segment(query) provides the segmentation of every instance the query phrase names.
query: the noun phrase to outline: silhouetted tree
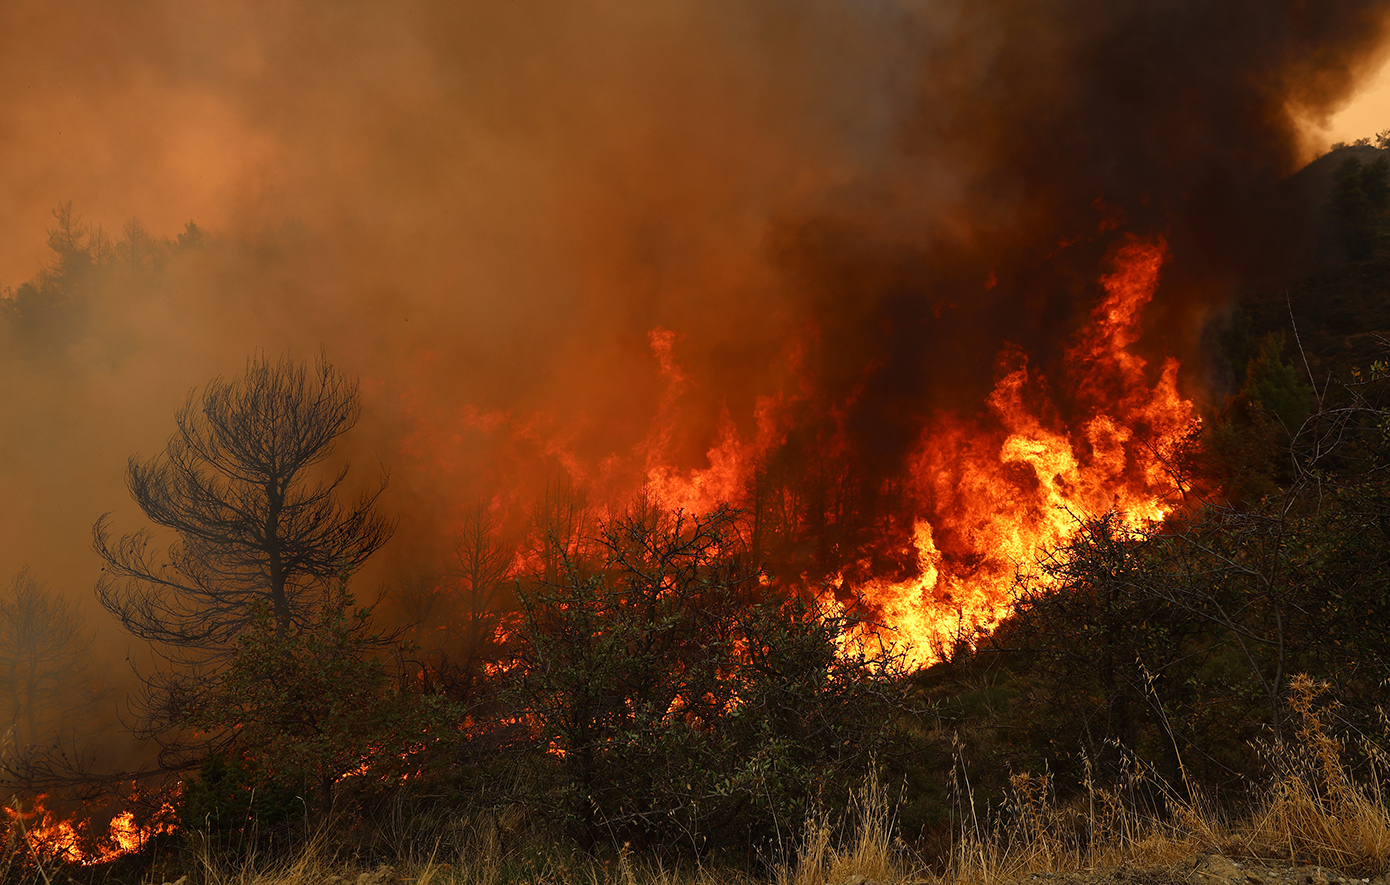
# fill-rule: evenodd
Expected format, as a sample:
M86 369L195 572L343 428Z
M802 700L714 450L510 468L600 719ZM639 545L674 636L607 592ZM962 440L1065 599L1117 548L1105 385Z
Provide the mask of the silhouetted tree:
M489 666L497 663L504 654L498 627L516 607L510 574L516 554L514 546L501 540L499 522L481 501L465 518L455 537L454 556L441 573L417 575L402 581L395 595L409 636L425 655L427 675L436 680L454 698L474 697L483 686Z
M352 573L389 539L393 526L374 511L383 484L346 507L339 502L339 490L348 472L347 465L324 476L315 469L332 453L335 439L354 425L360 410L357 385L321 360L313 370L284 358L274 363L260 356L249 361L245 374L236 380L214 379L199 396L191 395L176 415L177 428L161 457L129 461L127 482L133 498L152 522L178 535L161 557L149 529L113 538L104 515L94 526L94 547L106 565L96 589L99 601L136 636L165 646L211 656L227 654L251 621L255 604L263 603L279 637L309 626L339 577Z
M33 359L46 357L70 337L74 329L80 327L86 314L93 277L110 258L111 244L102 230L82 223L69 203L63 203L53 212L56 226L48 230L48 246L52 253L49 265L33 279L6 293L6 297L0 300L0 319L14 335L17 348Z
M454 588L459 610L455 616L454 641L460 657L455 661L459 677L475 683L484 679L485 665L498 657L497 628L505 610L511 608L507 581L515 554L513 548L498 540L498 521L480 504L465 519L455 538L455 563L447 575Z
M93 637L84 630L83 620L71 601L56 595L24 568L0 594L0 713L4 718L9 743L15 750L57 743L70 717L91 705L103 692L88 665L88 651Z
M1382 156L1372 162L1363 164L1359 158L1353 156L1346 159L1337 169L1331 199L1332 210L1339 220L1342 239L1349 255L1354 259L1366 259L1375 251L1379 237L1379 220L1390 203L1390 158Z

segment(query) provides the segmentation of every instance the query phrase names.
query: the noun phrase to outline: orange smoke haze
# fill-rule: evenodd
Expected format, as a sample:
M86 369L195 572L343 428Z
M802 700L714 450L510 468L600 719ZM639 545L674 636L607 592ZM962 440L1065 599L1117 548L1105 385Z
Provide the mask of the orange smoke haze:
M1278 181L1311 157L1317 131L1385 56L1388 0L1237 0L1223 4L997 0L579 0L567 3L152 2L137 4L16 2L0 5L0 285L17 287L43 270L54 208L65 202L116 241L140 231L174 238L191 219L207 234L203 246L173 252L157 273L119 277L83 295L82 310L43 330L6 327L0 423L0 578L24 567L84 604L98 575L90 525L108 510L119 533L141 525L122 484L127 456L161 449L188 389L241 370L252 352L327 358L362 380L363 421L339 449L364 484L391 472L383 505L402 525L364 585L440 569L457 525L482 502L512 532L547 486L570 483L610 510L642 489L669 505L703 511L728 498L760 520L759 550L779 578L835 593L864 593L895 626L999 615L1008 579L1039 544L1065 539L1072 516L1119 506L1138 521L1165 512L1162 456L1211 394L1201 333L1247 276L1268 271L1268 211ZM110 659L141 651L94 611Z

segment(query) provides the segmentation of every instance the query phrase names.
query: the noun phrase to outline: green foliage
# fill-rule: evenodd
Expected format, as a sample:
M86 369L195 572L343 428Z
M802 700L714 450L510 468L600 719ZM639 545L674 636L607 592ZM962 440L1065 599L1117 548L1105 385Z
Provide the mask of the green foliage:
M1289 451L1291 443L1306 421L1313 405L1313 390L1304 373L1285 357L1286 339L1282 331L1266 334L1259 342L1258 351L1244 366L1242 386L1211 423L1205 439L1205 469L1218 477L1227 499L1234 502L1253 502L1273 493L1290 479Z
M389 783L422 768L432 747L450 740L458 713L440 698L411 692L404 680L396 679L378 655L388 641L369 632L370 610L354 609L351 596L341 586L315 624L287 633L279 630L266 605L261 605L216 686L196 696L182 717L182 725L225 736L221 745L244 756L246 776L277 791L297 784L304 801L325 811L332 803L335 785L347 775Z
M1368 258L1376 251L1380 237L1380 220L1390 203L1390 158L1383 156L1370 163L1363 163L1357 156L1347 157L1337 169L1331 200L1332 211L1339 221L1341 236L1349 257L1358 260Z
M1378 410L1361 415L1373 420L1346 422L1339 428L1358 451L1342 476L1321 476L1319 507L1307 517L1299 537L1311 633L1320 640L1310 649L1305 669L1324 678L1334 678L1349 705L1368 717L1377 704L1386 704L1385 687L1390 684L1390 636L1382 627L1390 621L1390 417ZM1366 386L1384 386L1384 380L1372 378Z
M647 513L609 522L600 535L602 554L595 562L567 556L558 582L524 589L509 698L529 729L529 744L552 773L536 800L549 801L584 844L610 838L702 854L721 848L755 849L795 831L816 801L842 802L891 740L900 666L893 656L840 647L853 624L806 599L777 597L734 554L734 513L724 509L705 517Z
M184 828L203 833L219 840L255 834L270 834L287 824L298 821L307 811L304 782L285 779L283 772L276 776L260 768L253 759L243 754L219 751L212 753L204 760L197 777L184 782L179 818Z
M1175 707L1186 686L1173 670L1174 663L1211 644L1196 620L1152 591L1155 570L1154 551L1144 533L1125 528L1118 514L1111 513L1080 524L1075 540L1044 558L1040 576L1020 588L1014 619L990 641L993 648L1008 652L1021 668L1016 677L1024 691L1012 710L1032 723L1030 770L1048 769L1077 783L1084 777L1083 766L1094 766L1102 780L1118 777L1134 756L1152 760L1176 783L1181 772L1175 746L1166 731L1165 708Z
M1259 352L1251 361L1247 369L1242 395L1247 402L1283 430L1285 440L1293 437L1302 426L1311 411L1313 391L1305 376L1284 355L1286 344L1285 336L1281 332L1268 335L1261 342Z

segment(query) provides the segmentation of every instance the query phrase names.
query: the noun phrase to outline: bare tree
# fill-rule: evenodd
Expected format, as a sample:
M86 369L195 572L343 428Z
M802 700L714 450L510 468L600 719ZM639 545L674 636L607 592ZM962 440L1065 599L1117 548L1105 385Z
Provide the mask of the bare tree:
M458 662L460 674L474 683L482 681L485 663L496 659L499 653L496 633L504 614L509 577L515 554L514 548L498 540L499 524L480 501L474 511L467 515L455 538L455 565L446 575L455 585L459 606L457 646L461 646L462 656Z
M199 396L192 393L176 414L177 428L162 455L147 460L131 457L126 480L133 498L151 521L178 536L161 554L149 528L114 539L104 515L94 525L94 548L106 564L96 590L99 601L138 637L198 657L225 655L251 621L257 602L268 607L278 636L309 628L336 580L357 570L392 535L393 525L376 513L375 504L385 482L346 506L338 498L349 467L324 472L317 469L332 453L335 440L354 425L360 413L358 386L320 358L312 371L302 363L255 357L239 379L213 379Z
M483 683L488 665L496 663L503 655L498 630L510 613L515 611L513 562L516 557L516 547L500 539L500 522L481 501L465 517L455 536L453 561L445 565L443 572L417 574L402 581L395 594L406 631L429 659L428 667L454 697L471 697Z
M73 603L52 593L26 569L20 571L0 594L0 709L15 750L57 743L73 716L90 707L104 692L90 668L87 656L92 639Z

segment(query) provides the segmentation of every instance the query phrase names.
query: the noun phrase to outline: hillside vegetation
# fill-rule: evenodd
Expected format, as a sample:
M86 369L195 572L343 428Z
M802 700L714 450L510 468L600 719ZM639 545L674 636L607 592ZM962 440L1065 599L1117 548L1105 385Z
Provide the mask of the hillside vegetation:
M140 719L184 767L145 799L178 824L113 862L81 867L71 854L30 837L34 819L13 813L2 868L13 881L274 883L627 885L771 881L781 885L866 885L870 882L1195 881L1323 885L1345 877L1383 880L1390 858L1390 816L1383 798L1390 729L1390 168L1384 151L1364 145L1332 152L1304 174L1328 182L1307 274L1245 293L1212 340L1230 387L1171 469L1182 478L1187 507L1163 525L1136 531L1110 513L1082 521L1073 540L1018 577L1016 613L987 636L963 630L936 665L912 671L895 650L866 640L859 618L783 588L753 560L734 509L693 517L640 506L611 519L586 523L575 492L561 487L537 510L521 576L502 567L518 558L482 512L460 532L456 582L469 603L446 637L360 606L332 570L333 554L366 556L366 540L314 550L316 603L301 610L251 591L226 642L184 645L208 678L149 680ZM172 244L128 236L95 260L63 216L54 244L65 261L3 302L13 340L38 341L80 321L75 293L104 267L119 268L127 286L170 250L201 248L196 227ZM198 475L189 455L218 456L188 410L165 458L130 468L152 500ZM147 566L140 536L108 537L98 523L98 549L114 574L202 587L208 576L184 558L167 571ZM314 511L345 537L385 542L367 499L344 513ZM66 769L38 756L9 765L21 805ZM137 625L160 614L112 590L108 607ZM352 425L355 388L341 386L338 426ZM195 525L206 553L219 510ZM237 568L227 542L214 559L224 576ZM239 397L236 381L204 396Z

